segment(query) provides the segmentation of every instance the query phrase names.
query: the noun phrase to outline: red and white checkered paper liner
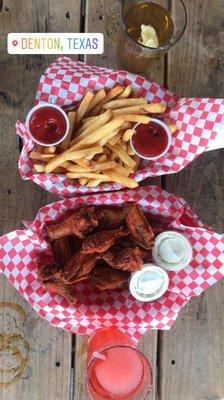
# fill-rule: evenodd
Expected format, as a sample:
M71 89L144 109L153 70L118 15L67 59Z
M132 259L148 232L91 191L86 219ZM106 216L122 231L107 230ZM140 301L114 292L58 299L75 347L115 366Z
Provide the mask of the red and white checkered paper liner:
M214 143L224 112L224 99L181 98L160 86L156 82L151 82L140 76L123 71L103 68L82 63L64 57L50 65L40 80L37 94L36 102L42 101L57 104L66 109L77 104L82 98L87 88L96 91L102 88L110 89L118 84L125 85L131 84L132 88L137 91L150 102L164 102L167 106L167 111L164 117L168 118L178 126L178 132L173 137L172 145L166 156L156 161L144 161L133 177L139 182L148 177L157 176L178 172L201 154ZM122 187L116 183L102 184L95 188L82 187L76 182L69 181L66 177L53 174L35 173L33 167L33 163L28 157L28 152L33 148L34 144L30 138L24 124L17 120L16 129L23 141L23 148L19 162L19 170L23 179L30 179L50 192L66 197L70 197L76 194L91 192L117 190Z
M38 313L43 318L51 324L79 334L88 334L100 327L108 327L114 325L120 328L137 341L148 329L158 329L165 330L170 329L184 305L194 296L199 296L201 292L224 277L224 235L217 234L200 222L198 218L183 199L167 192L156 186L151 186L132 190L90 195L64 199L41 208L33 222L25 222L26 230L17 230L5 235L0 238L0 248L1 270L13 285ZM183 233L187 236L193 248L193 260L188 267L177 273L169 272L170 282L168 290L163 297L150 303L142 303L134 299L126 289L101 292L85 282L77 283L75 287L80 299L74 306L69 306L66 300L59 295L55 295L44 289L37 279L37 263L40 259L41 254L46 253L50 256L50 248L44 229L46 223L61 218L67 211L83 204L108 205L118 205L128 201L135 201L149 214L170 220L168 227Z

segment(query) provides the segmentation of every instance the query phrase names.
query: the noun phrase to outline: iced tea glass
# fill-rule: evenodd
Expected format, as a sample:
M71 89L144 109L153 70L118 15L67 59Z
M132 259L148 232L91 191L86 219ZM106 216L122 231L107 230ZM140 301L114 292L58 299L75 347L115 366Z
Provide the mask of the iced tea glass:
M171 9L168 0L123 0L122 5L120 25L117 40L117 64L119 68L135 73L148 75L156 60L162 58L181 38L185 30L187 22L187 15L185 6L183 0L173 0ZM150 25L155 29L158 38L159 46L155 48L146 46L138 42L141 34L141 25Z
M152 372L150 364L147 358L136 348L136 344L117 328L113 327L111 328L103 328L95 331L89 339L87 346L87 368L85 385L89 400L143 400L147 399L152 387Z

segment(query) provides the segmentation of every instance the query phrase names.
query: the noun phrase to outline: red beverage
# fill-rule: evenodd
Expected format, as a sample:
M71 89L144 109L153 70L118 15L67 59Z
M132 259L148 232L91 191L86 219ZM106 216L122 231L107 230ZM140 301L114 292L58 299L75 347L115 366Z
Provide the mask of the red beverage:
M45 105L45 104L33 108L30 112L27 117L27 125L31 136L34 141L40 144L47 145L51 145L60 143L66 135L68 130L68 122L67 117L63 110L59 107L54 105Z
M134 149L138 155L144 158L154 159L160 157L165 154L168 149L170 145L170 136L168 132L168 128L163 122L159 121L160 122L155 122L155 120L151 120L149 124L145 125L146 124L138 124L135 129L135 133L132 138L132 145Z
M97 330L92 334L88 340L87 357L87 363L88 365L93 358L94 358L94 353L96 352L100 352L106 349L107 348L114 346L125 346L136 347L136 344L128 337L121 331L117 328L115 327L111 327L109 328L102 328Z
M146 357L136 348L135 343L131 340L123 333L116 328L105 328L96 331L89 340L87 355L87 362L88 368L86 378L86 388L89 395L89 399L94 400L107 400L111 399L116 400L144 400L151 390L152 381L152 377L150 365Z

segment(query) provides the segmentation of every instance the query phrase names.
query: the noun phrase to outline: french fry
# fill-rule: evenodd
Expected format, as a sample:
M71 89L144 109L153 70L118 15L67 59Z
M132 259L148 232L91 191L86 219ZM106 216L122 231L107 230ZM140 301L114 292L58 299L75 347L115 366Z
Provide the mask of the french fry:
M79 180L79 184L82 186L84 186L88 183L88 179L86 178L80 178Z
M62 167L60 166L58 167L51 172L53 174L65 174L66 170Z
M111 109L113 110L121 108L130 107L132 106L147 105L147 100L143 98L132 99L128 98L126 99L119 99L113 100L108 102L103 105L103 108L107 110L107 109Z
M54 154L56 151L56 146L49 146L44 148L44 153L47 154Z
M124 142L128 142L132 137L135 131L134 129L127 129L124 133L122 137L122 139Z
M114 145L118 143L122 136L122 132L119 132L109 140L108 143L113 146Z
M29 154L29 158L33 160L49 160L55 157L55 154L46 154L40 153L36 151L31 151Z
M106 170L107 178L109 175L109 180L110 180L117 183L127 187L130 188L134 188L138 187L138 184L134 179L126 177L123 175L119 173L118 173L116 169Z
M95 115L97 116L92 116L86 117L82 119L81 123L85 124L91 121L93 121L100 115Z
M116 86L110 90L107 94L105 98L92 110L92 115L94 116L100 113L101 110L103 106L106 102L108 102L116 97L124 91L124 87L120 86Z
M160 103L156 104L153 104L139 105L121 108L114 109L113 112L114 115L131 114L138 114L142 115L152 113L162 113L166 110L166 106L164 104ZM135 101L139 99L134 99ZM134 100L132 99L131 99L129 100Z
M73 160L82 159L88 155L101 153L103 152L103 148L99 146L98 146L90 148L81 150L71 151L66 151L55 157L49 162L48 163L45 168L45 172L48 173L52 171L66 161Z
M108 133L113 131L121 127L121 126L124 122L123 118L118 118L109 122L100 128L94 131L86 137L85 137L69 149L69 151L73 150L77 150L91 145L98 142L108 134Z
M72 172L69 172L65 174L70 179L77 179L81 178L94 179L99 179L103 181L110 181L110 177L105 174L105 175L97 173L95 173L89 172L91 173L85 172L76 173Z
M102 89L97 92L96 92L94 97L91 102L87 110L87 112L88 112L98 105L106 96L106 93L104 89Z
M130 122L123 122L125 123L121 126L121 130L125 130L133 128L132 127L132 123Z
M90 179L86 185L89 187L95 187L99 185L102 181L101 179L91 179L91 181Z
M143 115L125 114L121 114L123 115L119 115L119 119L120 118L127 122L132 122L137 123L148 124L150 122L151 118L147 116ZM114 120L116 120L118 116L116 114Z
M136 172L139 168L141 161L140 157L139 156L135 154L133 157L134 160L136 164L135 163L134 171Z
M60 145L60 149L62 150L66 150L69 146L73 132L75 122L76 118L76 112L74 111L70 111L69 113L68 111L69 127L69 131L66 137L62 143Z
M114 153L122 160L124 164L132 168L134 168L134 167L136 163L126 152L121 146L117 144L117 145L112 146L109 144L107 144L107 147Z
M133 156L131 155L135 155L135 152L132 147L130 143L128 143L127 147L127 151L128 155Z
M92 170L90 171L93 172L102 171L116 167L116 163L113 161L108 161L104 163L95 164ZM71 165L68 169L69 172L78 172L76 173L83 172L88 172L86 169L80 166L76 165Z
M168 124L168 126L171 132L171 134L174 134L177 130L178 129L176 125L172 124Z
M91 133L97 129L100 128L106 124L111 119L112 113L109 109L107 112L102 115L98 116L96 120L86 129L71 141L70 145L72 146L76 144L82 139L86 137Z
M116 163L116 165L114 169L117 172L122 175L127 177L132 173L134 172L134 169L123 165L122 166L118 163Z
M87 111L89 106L91 102L94 97L94 93L87 91L82 100L77 110L76 118L75 122L75 126L79 125L78 124L81 120Z
M100 155L96 155L95 157L95 161L99 163L102 163L107 161L107 155L106 154L102 154Z
M86 169L87 172L92 170L94 166L93 161L88 160L84 159L77 159L79 160L75 160L75 164L76 164ZM61 164L64 165L64 164L65 163Z
M131 92L131 85L128 85L124 90L117 98L120 99L128 98L130 96Z
M46 172L45 171L45 165L43 164L34 164L34 168L35 172L40 173Z
M115 130L111 132L110 132L102 139L97 143L101 146L103 146L109 141L116 136L119 132L119 128Z
M127 144L121 140L118 144L118 145L122 147L125 152L127 152Z
M61 166L62 168L67 169L72 165L73 165L71 162L67 161L61 164Z

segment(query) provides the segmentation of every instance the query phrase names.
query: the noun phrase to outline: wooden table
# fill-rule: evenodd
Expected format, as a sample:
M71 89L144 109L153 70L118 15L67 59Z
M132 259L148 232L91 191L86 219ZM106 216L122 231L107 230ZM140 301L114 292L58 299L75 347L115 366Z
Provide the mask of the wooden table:
M32 219L40 207L56 198L30 182L21 181L17 168L19 154L14 125L17 118L24 118L33 101L39 76L55 57L45 56L11 56L6 53L6 36L8 32L75 32L82 31L105 33L105 53L101 56L88 56L84 59L93 64L111 67L115 67L115 50L120 2L107 0L3 0L3 7L0 13L1 41L0 78L1 130L1 205L0 214L2 233L19 228L23 219ZM148 332L139 345L151 359L155 379L151 400L220 400L224 398L224 347L222 343L224 338L223 282L220 282L199 297L191 301L182 312L173 328L168 332ZM86 398L83 389L83 361L87 338L73 336L69 333L52 327L41 319L18 294L5 278L1 276L0 333L4 337L10 335L11 340L16 340L23 355L24 369L16 376L10 375L10 383L7 387L2 384L5 378L0 364L0 400L21 400L81 400ZM207 96L222 97L224 88L223 68L224 64L223 45L223 0L185 0L189 19L187 29L183 39L169 54L166 60L156 65L150 77L183 96ZM155 181L169 191L183 196L197 212L203 221L218 231L223 231L224 219L223 207L224 201L223 179L224 165L224 151L218 150L204 155L181 172ZM12 357L9 348L4 360L15 366L22 361ZM175 0L170 0L170 5L175 7Z

